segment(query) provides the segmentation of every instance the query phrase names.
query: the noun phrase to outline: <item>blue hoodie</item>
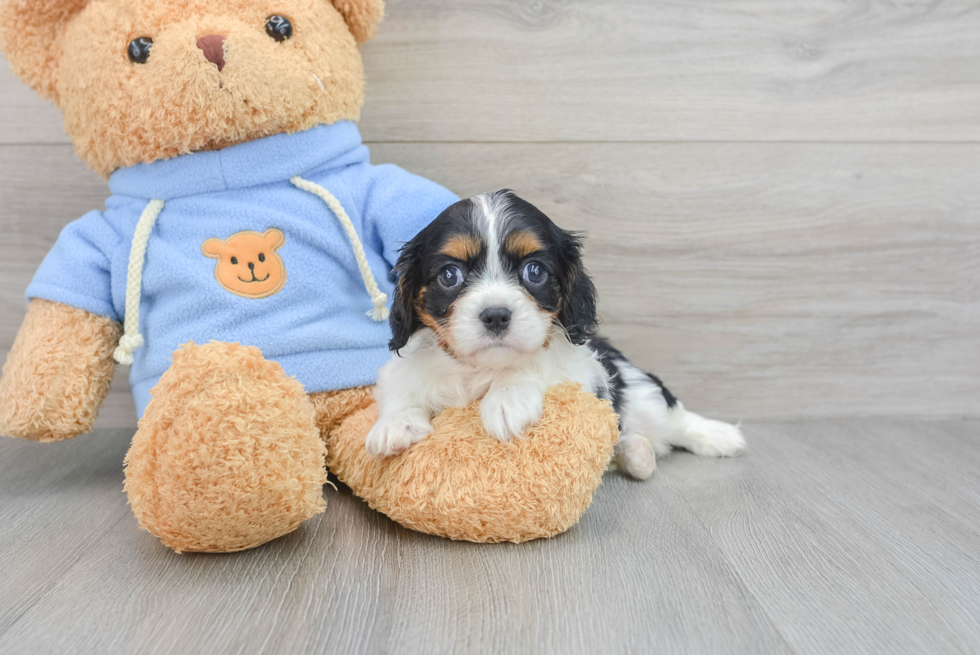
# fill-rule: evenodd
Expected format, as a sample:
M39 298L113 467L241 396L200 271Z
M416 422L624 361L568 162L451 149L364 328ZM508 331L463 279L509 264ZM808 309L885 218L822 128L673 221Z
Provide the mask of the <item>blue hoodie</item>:
M388 359L389 326L366 315L373 307L349 237L334 211L320 197L293 185L289 179L296 175L329 191L346 211L363 245L367 262L380 290L391 297L394 286L391 272L400 247L458 198L441 186L391 165L372 166L356 126L349 121L293 134L281 134L211 152L196 153L115 171L108 184L112 193L103 212L94 211L67 226L37 272L25 296L59 302L122 322L125 318L127 271L136 225L152 199L164 202L148 239L139 292L139 331L145 344L135 351L130 380L138 415L142 416L150 397L149 392L170 365L172 352L184 343L217 340L255 346L313 393L375 383L376 370Z

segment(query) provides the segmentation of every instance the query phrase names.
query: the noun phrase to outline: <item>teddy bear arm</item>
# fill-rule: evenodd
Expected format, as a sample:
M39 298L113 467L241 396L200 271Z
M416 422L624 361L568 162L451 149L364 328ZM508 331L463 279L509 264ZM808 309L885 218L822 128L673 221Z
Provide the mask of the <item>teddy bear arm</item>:
M0 434L42 442L62 441L91 431L101 405L109 390L114 371L113 351L121 336L122 328L116 321L63 304L34 298L30 303L27 314L0 375Z
M569 382L546 391L541 420L521 437L503 443L489 436L482 421L479 400L464 408L448 408L432 420L434 432L396 457L376 458L367 452L365 438L378 419L377 405L369 398L328 434L327 463L329 470L374 508L408 528L453 539L480 542L519 542L557 535L575 524L586 510L613 455L618 435L618 419L609 403Z

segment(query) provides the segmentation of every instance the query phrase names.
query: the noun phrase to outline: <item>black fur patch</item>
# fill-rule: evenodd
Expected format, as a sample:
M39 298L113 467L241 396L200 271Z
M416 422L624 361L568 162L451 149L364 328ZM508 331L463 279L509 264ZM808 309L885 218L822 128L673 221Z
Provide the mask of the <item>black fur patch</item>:
M616 363L617 361L630 362L627 358L617 349L604 339L600 337L592 338L591 345L596 352L600 361L610 377L610 400L616 413L620 413L624 391L627 385L623 380ZM652 382L658 386L669 409L673 408L679 403L677 399L657 376L650 373L646 373Z
M412 335L424 326L418 312L421 293L421 309L438 321L448 315L455 300L466 288L465 278L472 271L482 267L486 257L486 248L482 249L477 257L467 260L456 259L440 252L453 237L466 236L482 241L482 237L472 223L469 201L461 201L450 206L401 249L399 258L394 270L397 281L389 322L393 333L388 348L396 352L405 346ZM447 266L457 266L464 277L464 283L455 289L446 289L439 285L437 279Z

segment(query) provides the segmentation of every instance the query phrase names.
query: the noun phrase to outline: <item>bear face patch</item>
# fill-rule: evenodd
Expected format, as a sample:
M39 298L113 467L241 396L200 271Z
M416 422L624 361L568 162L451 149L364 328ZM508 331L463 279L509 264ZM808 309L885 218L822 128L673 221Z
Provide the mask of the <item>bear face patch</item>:
M211 238L202 244L201 251L206 257L217 259L214 271L215 278L222 287L233 294L246 298L257 299L269 297L281 290L286 280L286 269L283 261L276 251L285 243L284 233L276 228L271 228L262 233L247 231L239 232L225 239Z

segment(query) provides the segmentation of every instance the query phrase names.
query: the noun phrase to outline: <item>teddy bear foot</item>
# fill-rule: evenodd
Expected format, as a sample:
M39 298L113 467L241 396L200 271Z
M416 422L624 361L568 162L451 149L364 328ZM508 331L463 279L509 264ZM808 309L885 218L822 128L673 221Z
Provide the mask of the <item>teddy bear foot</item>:
M257 348L216 342L201 346L187 344L174 353L172 366L158 382L126 458L125 490L140 525L177 552L232 552L255 547L295 530L304 521L326 509L321 490L326 481L325 448L316 425L313 406L298 381L287 377L279 365L265 360Z

